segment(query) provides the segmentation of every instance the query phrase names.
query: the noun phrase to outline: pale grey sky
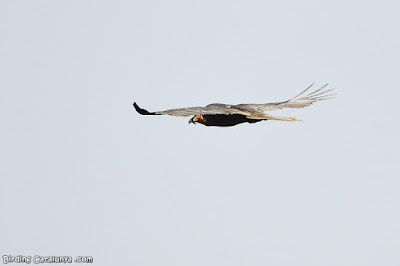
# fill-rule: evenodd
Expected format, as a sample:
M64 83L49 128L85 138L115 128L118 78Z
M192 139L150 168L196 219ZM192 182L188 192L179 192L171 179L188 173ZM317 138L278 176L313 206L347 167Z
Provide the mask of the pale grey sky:
M399 94L398 77L400 71L399 4L395 1L207 1L7 1L0 1L0 116L1 120L0 255L93 256L96 265L200 265L352 265L400 265L400 193L398 103ZM315 81L319 87L328 81L338 94L337 99L318 103L302 110L277 111L272 114L293 115L305 121L295 123L272 121L226 128L209 128L199 125L187 125L188 118L139 116L132 107L133 101L150 110L206 105L213 102L232 103L266 102L287 100Z

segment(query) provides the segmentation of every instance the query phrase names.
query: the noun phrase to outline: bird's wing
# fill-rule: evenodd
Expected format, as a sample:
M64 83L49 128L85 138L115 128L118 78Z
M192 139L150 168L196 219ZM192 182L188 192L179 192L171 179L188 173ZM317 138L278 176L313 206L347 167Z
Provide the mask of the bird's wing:
M168 115L185 117L200 114L204 115L217 114L222 114L226 115L233 114L240 114L247 115L251 114L245 110L234 109L232 105L220 104L211 104L204 107L193 107L183 108L171 109L163 111L150 112L146 110L141 108L134 102L134 106L137 112L143 115Z
M296 96L284 102L280 102L261 104L241 104L237 105L217 104L211 104L204 107L194 107L171 109L163 111L151 112L141 108L135 103L133 104L137 112L143 115L164 115L181 116L181 117L197 115L198 114L207 115L224 114L222 115L240 114L252 119L265 119L289 121L298 121L298 119L291 117L283 117L275 116L263 113L265 111L270 111L285 108L302 108L308 106L317 101L329 99L331 95L326 94L334 89L323 90L328 84L324 85L319 89L305 96L302 96L306 91L312 87L313 83L305 90Z
M303 108L308 106L318 101L329 99L331 99L331 96L334 96L334 94L326 94L334 89L324 90L328 84L326 84L319 89L307 95L303 94L310 89L314 84L314 83L296 96L286 101L280 102L260 104L239 104L232 107L243 111L254 112L260 112L269 111L286 108Z

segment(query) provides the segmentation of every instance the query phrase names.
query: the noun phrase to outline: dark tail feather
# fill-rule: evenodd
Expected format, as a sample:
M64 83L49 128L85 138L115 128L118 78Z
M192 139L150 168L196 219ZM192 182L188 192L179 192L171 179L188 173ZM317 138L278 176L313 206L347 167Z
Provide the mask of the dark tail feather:
M135 101L133 104L133 105L137 112L142 115L156 115L156 113L154 112L150 112L146 110L139 107L136 103Z

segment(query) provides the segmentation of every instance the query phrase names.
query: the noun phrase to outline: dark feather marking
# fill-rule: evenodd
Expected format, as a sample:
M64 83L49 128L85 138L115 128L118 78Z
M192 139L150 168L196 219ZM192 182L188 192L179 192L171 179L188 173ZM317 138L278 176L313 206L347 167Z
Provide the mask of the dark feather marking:
M203 115L203 116L205 120L205 125L208 126L216 126L225 127L234 126L238 124L247 122L250 123L254 123L267 119L250 119L243 115L237 114L227 115L218 114L214 115Z
M156 115L156 113L154 112L150 112L146 110L139 107L136 103L135 101L133 104L133 105L137 112L142 115Z

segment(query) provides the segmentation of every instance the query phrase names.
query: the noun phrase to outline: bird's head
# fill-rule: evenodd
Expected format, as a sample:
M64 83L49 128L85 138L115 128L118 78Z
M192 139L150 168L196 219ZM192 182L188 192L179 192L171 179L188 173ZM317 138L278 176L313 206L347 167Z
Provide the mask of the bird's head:
M189 124L192 123L200 123L205 125L206 120L205 119L201 114L197 114L199 115L196 115L189 120Z

